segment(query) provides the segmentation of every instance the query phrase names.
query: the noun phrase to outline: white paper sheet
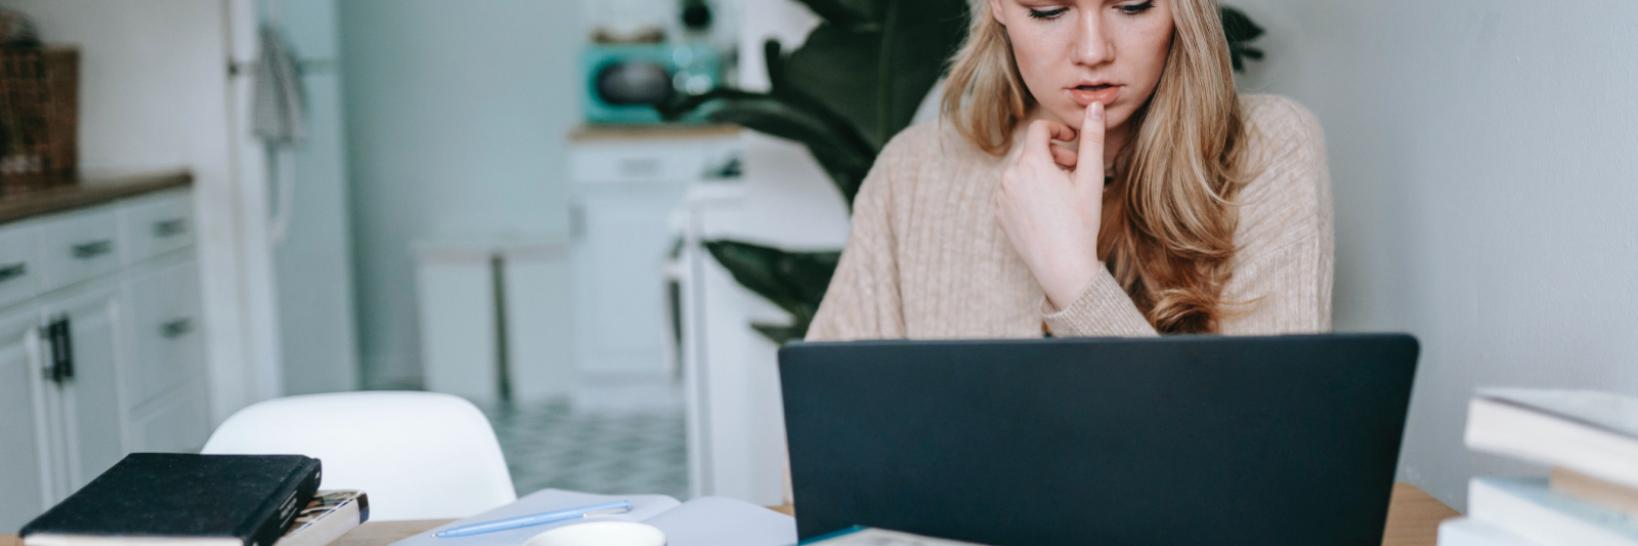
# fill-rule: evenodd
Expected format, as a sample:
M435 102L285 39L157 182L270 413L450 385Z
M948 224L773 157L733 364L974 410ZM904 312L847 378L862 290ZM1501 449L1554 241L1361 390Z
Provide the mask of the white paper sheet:
M794 518L747 502L719 497L700 497L645 521L665 532L668 546L787 546L797 543L797 533Z
M789 546L798 542L794 518L747 502L719 497L703 497L684 503L663 495L603 495L548 489L524 497L513 503L470 518L459 520L397 542L392 546L519 546L535 535L556 527L586 520L525 528L460 538L438 538L433 534L439 530L463 524L626 499L633 503L633 510L627 513L589 518L626 521L641 521L655 526L666 534L667 546Z
M464 524L627 499L633 503L633 510L623 514L597 516L591 519L630 521L643 521L679 506L677 499L661 495L600 495L553 489L547 489L526 496L511 504L468 518L458 520L392 544L396 546L519 546L533 536L552 528L585 520L577 520L560 524L537 526L459 538L438 538L433 534L439 530Z

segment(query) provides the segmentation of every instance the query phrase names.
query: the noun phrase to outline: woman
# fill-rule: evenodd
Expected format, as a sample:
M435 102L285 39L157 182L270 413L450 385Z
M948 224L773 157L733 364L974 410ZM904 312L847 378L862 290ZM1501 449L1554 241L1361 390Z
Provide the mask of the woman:
M940 121L907 128L886 146L856 198L851 238L808 336L809 340L1066 336L1147 336L1177 333L1270 334L1329 330L1333 256L1329 179L1320 127L1309 113L1287 98L1237 95L1216 0L975 0L968 38L951 65Z

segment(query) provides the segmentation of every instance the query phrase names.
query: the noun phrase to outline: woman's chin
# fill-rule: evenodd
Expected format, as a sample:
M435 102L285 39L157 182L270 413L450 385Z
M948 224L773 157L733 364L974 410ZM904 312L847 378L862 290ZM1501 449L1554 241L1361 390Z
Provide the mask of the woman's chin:
M1055 108L1050 112L1055 120L1068 126L1074 128L1078 131L1082 125L1084 110L1072 104L1065 108Z
M1058 108L1051 111L1052 116L1058 121L1079 131L1082 126L1082 122L1084 118L1084 110L1072 104L1069 108ZM1121 126L1127 121L1130 113L1117 105L1115 108L1106 112L1106 130Z

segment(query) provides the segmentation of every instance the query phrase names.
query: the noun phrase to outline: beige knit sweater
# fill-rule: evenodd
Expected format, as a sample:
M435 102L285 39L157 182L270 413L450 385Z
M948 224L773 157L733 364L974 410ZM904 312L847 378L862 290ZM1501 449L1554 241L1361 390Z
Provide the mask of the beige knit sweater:
M1057 336L1154 336L1155 332L1113 276L1103 270L1080 297L1060 311L1047 306L1042 290L995 221L993 197L1003 167L1001 159L982 152L940 122L913 125L892 139L875 163L856 199L851 234L834 277L807 336L809 340L912 338L1016 338L1041 336L1044 321ZM1295 101L1275 96L1246 96L1241 98L1250 131L1249 145L1255 177L1241 192L1233 273L1224 291L1225 301L1236 302L1221 324L1225 334L1268 334L1330 330L1333 253L1331 193L1322 132L1315 118Z

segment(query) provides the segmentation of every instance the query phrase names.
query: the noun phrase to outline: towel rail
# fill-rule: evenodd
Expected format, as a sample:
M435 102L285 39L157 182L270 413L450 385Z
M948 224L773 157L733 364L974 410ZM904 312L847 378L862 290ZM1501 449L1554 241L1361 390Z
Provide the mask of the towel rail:
M303 75L312 74L337 73L340 65L339 61L327 59L306 59L297 61L298 69ZM255 69L258 63L254 61L233 61L229 60L227 68L228 74L231 77L249 73Z

